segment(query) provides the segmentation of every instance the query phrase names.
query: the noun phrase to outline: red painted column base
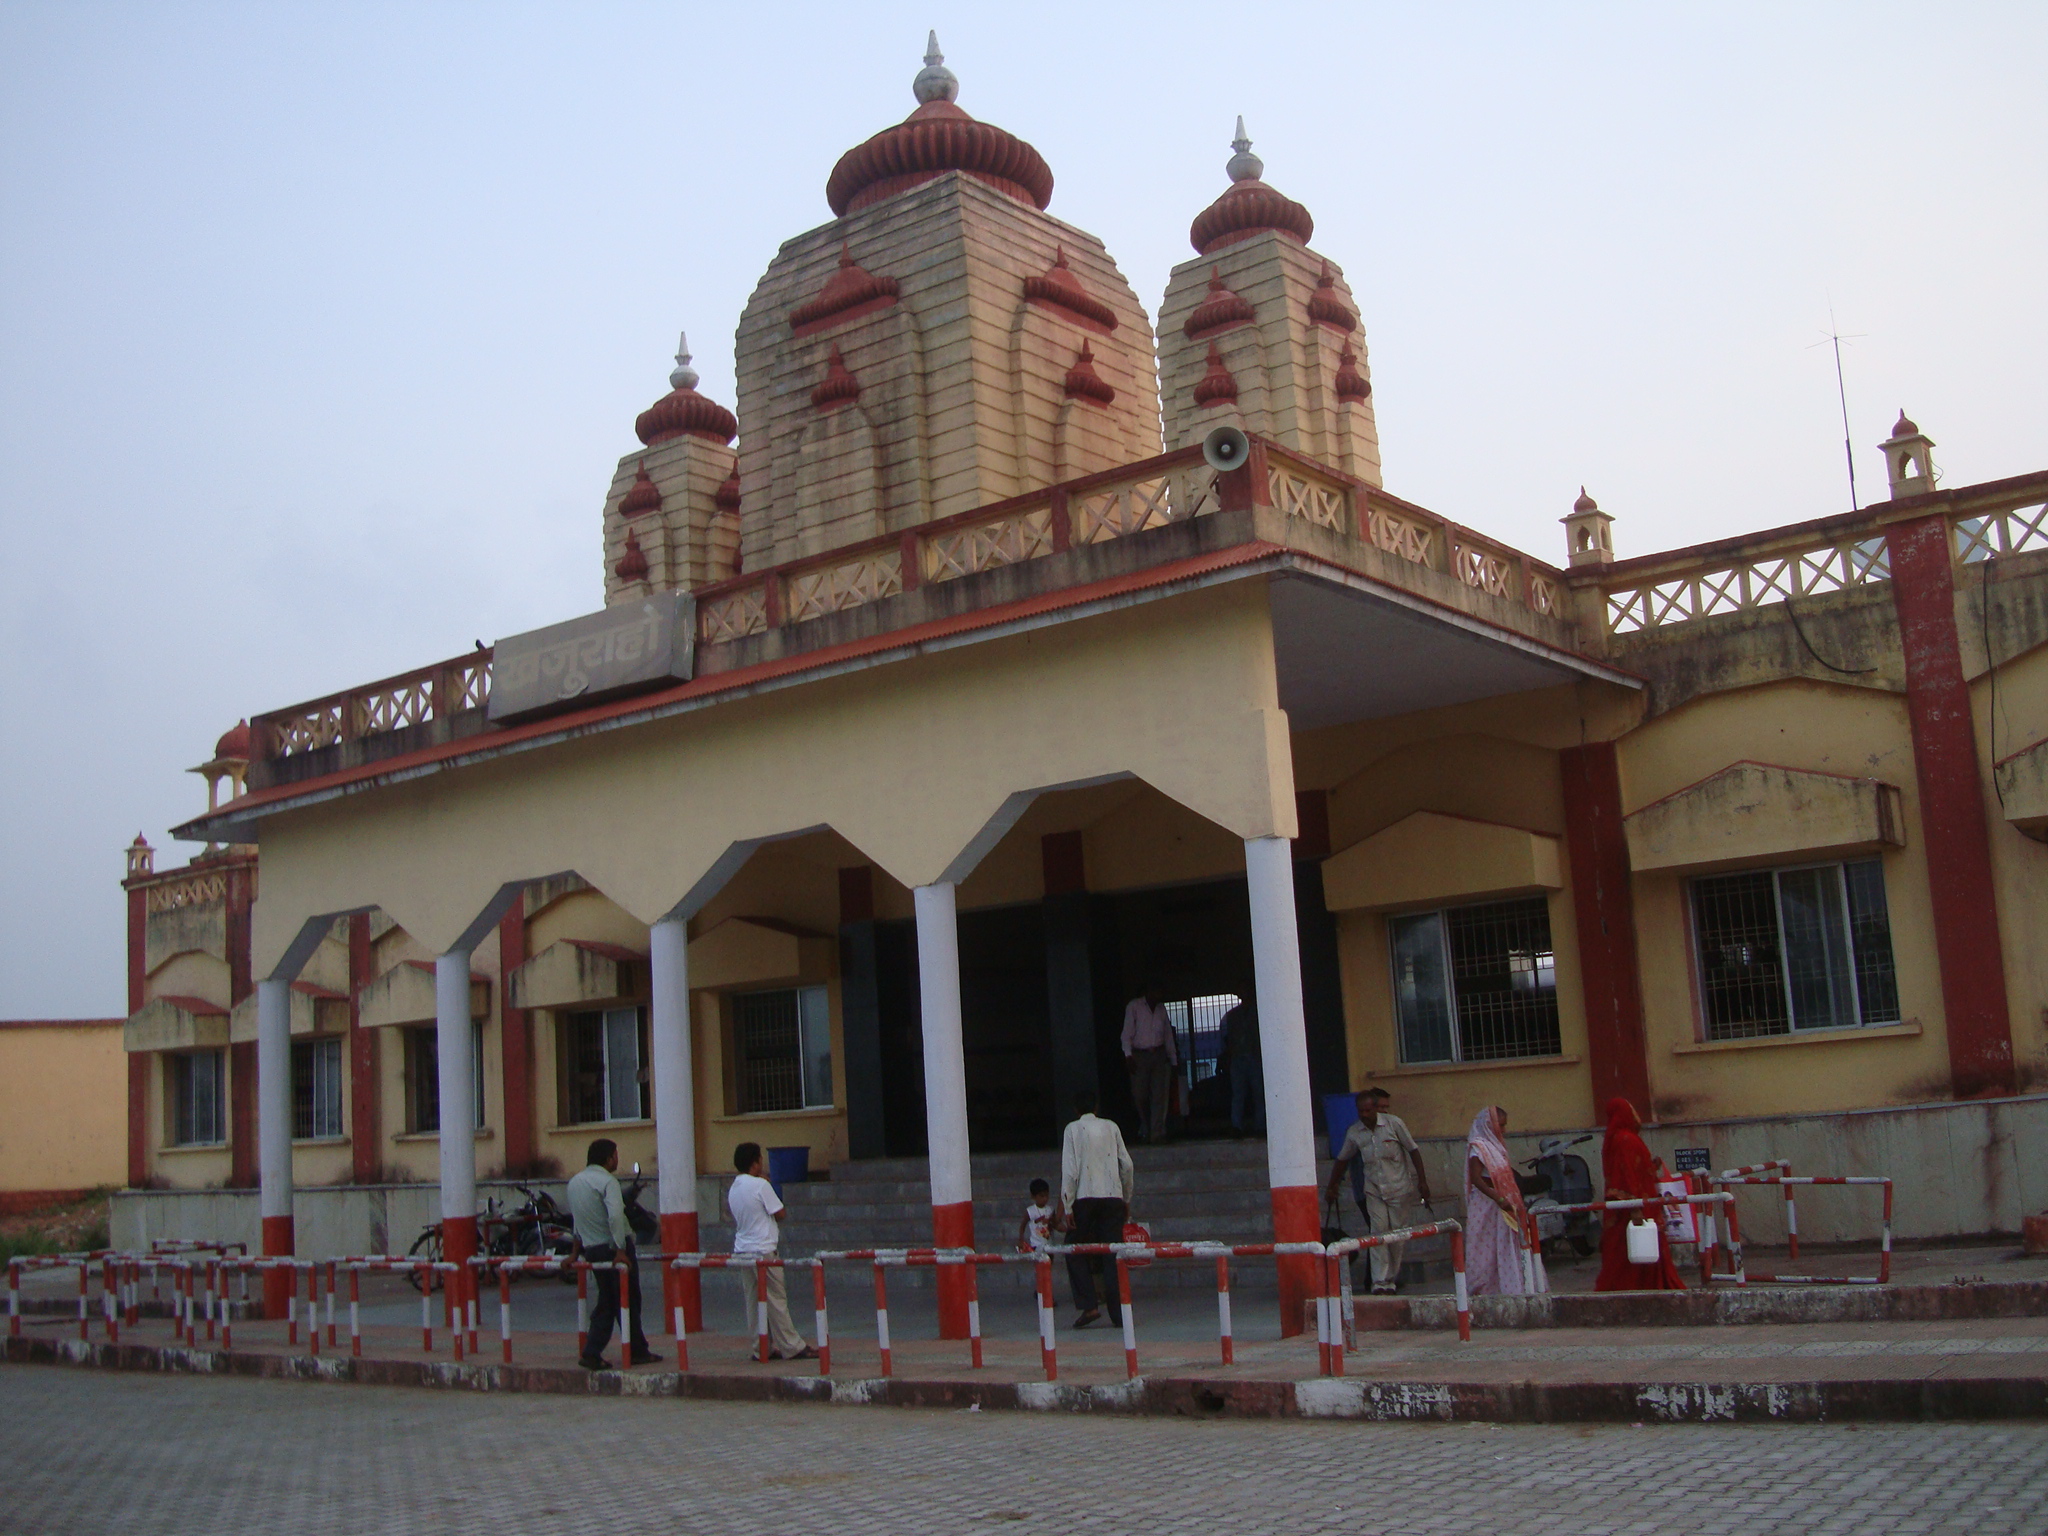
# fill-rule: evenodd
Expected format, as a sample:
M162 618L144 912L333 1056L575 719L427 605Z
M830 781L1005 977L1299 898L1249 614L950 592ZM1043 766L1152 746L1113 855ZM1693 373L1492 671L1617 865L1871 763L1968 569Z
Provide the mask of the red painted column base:
M1274 1187L1270 1191L1275 1243L1319 1242L1321 1230L1318 1192L1314 1185ZM1304 1333L1306 1304L1316 1295L1316 1260L1313 1255L1282 1255L1277 1258L1281 1337L1291 1337Z
M472 1215L461 1217L443 1217L441 1227L444 1260L462 1264L479 1252L479 1232L477 1218Z
M664 1331L673 1325L674 1310L679 1298L683 1308L687 1330L692 1333L703 1332L701 1274L696 1268L676 1272L665 1265L663 1291L666 1316L662 1320ZM697 1212L664 1212L659 1216L661 1251L670 1256L701 1251L699 1219Z
M963 1266L947 1266L938 1270L938 1304L941 1339L964 1340L969 1337L969 1278ZM972 1201L933 1206L934 1246L942 1248L972 1248L975 1242Z
M286 1316L294 1288L294 1274L290 1269L278 1268L263 1271L264 1316L271 1320L281 1320ZM294 1217L287 1216L266 1216L261 1219L261 1251L264 1258L295 1255L295 1234Z

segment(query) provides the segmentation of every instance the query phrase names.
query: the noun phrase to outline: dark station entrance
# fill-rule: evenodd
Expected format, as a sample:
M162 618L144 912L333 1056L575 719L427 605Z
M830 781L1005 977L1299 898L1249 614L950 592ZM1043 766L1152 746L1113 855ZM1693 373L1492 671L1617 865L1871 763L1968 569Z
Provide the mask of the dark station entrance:
M1187 1112L1181 1134L1196 1137L1229 1132L1227 1090L1214 1074L1222 1011L1253 991L1254 972L1246 881L1239 877L1148 890L1049 896L1040 903L961 912L958 933L970 1143L976 1152L1057 1147L1075 1092L1091 1088L1128 1133L1137 1123L1119 1043L1125 1005L1151 982L1159 987L1181 1039ZM850 1150L853 1157L914 1156L926 1152L915 925L903 919L846 924L841 935ZM1319 1094L1349 1087L1333 925L1322 901L1320 868L1307 860L1295 868L1312 1089Z

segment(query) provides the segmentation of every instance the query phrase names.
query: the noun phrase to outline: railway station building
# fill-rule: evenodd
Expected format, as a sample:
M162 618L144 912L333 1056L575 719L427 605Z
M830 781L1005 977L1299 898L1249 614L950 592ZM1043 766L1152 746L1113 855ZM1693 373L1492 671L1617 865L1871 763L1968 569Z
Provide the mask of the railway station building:
M612 473L592 535L592 613L236 725L202 763L209 808L175 832L205 851L162 872L142 839L129 852L128 1179L138 1187L258 1189L265 1250L293 1252L295 1188L434 1182L452 1249L473 1241L478 1174L572 1172L597 1133L658 1172L665 1248L698 1248L698 1171L725 1168L737 1142L806 1148L814 1172L885 1157L926 1159L935 1242L975 1242L972 1152L1053 1147L1078 1091L1129 1116L1118 1038L1126 1000L1157 987L1181 1032L1188 1131L1214 1128L1218 1017L1245 998L1259 1010L1273 1235L1315 1238L1322 1097L1382 1083L1418 1135L1459 1137L1480 1104L1505 1105L1516 1130L1593 1127L1615 1094L1669 1125L1990 1105L1965 1224L2048 1204L2047 1171L1996 1129L2048 1100L2048 471L1976 486L1938 484L1929 436L1903 414L1884 444L1889 496L1867 508L1663 553L1627 553L1627 520L1560 486L1557 549L1526 553L1385 488L1364 319L1371 308L1239 131L1216 201L1192 213L1191 249L1149 311L1100 239L1050 214L1054 173L1028 143L967 113L934 46L908 118L845 152L825 182L830 220L782 244L737 322L735 408L702 395L685 350Z

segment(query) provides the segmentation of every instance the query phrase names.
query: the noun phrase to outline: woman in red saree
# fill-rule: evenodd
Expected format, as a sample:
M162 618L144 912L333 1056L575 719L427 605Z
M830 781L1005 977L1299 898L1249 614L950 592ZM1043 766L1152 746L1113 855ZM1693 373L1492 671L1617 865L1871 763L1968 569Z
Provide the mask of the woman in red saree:
M1685 1288L1673 1262L1658 1209L1605 1211L1601 1247L1602 1261L1595 1286L1595 1291L1680 1290ZM1606 1200L1649 1198L1659 1195L1657 1163L1639 1134L1640 1118L1628 1100L1618 1097L1610 1100L1602 1158ZM1657 1224L1659 1256L1655 1264L1630 1264L1627 1253L1627 1223L1647 1215Z

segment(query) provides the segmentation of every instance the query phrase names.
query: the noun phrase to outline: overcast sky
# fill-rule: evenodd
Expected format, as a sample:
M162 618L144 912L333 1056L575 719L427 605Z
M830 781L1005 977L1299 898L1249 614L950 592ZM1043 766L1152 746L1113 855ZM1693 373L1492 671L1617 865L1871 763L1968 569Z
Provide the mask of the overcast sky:
M830 218L822 188L839 153L907 113L927 26L937 27L965 109L1036 144L1058 178L1051 212L1103 237L1144 301L1155 306L1193 215L1222 190L1233 115L1243 112L1272 184L1306 204L1363 307L1389 489L1554 561L1564 555L1558 522L1584 481L1630 555L1847 509L1829 311L1845 333L1848 404L1865 500L1883 485L1877 443L1903 404L1933 437L1949 484L2048 468L2048 7L1411 5L853 6L4 3L0 5L0 816L0 1017L111 1015L124 1011L122 847L203 807L195 765L236 718L421 664L600 605L600 503L638 412L663 393L676 329L689 328L707 394L733 402L731 336L746 295L781 241Z

